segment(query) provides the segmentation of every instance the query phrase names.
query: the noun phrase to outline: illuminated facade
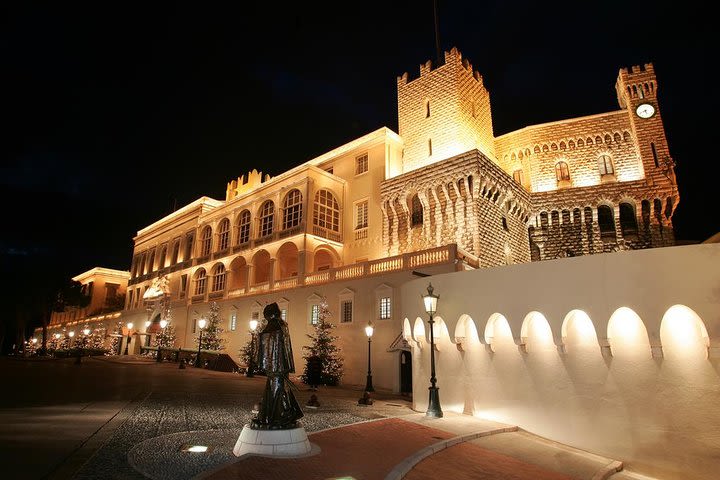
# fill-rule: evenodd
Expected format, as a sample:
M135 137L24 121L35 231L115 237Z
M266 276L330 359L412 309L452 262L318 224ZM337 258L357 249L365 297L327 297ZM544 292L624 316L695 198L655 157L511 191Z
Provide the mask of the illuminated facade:
M248 319L260 317L265 303L277 301L286 316L296 346L296 365L303 365L300 345L307 344L316 304L327 297L346 363L344 383L363 384L366 361L364 328L368 321L375 323L373 374L376 386L397 391L406 389L410 348L402 335L401 286L419 274L432 274L612 251L674 245L671 217L679 198L656 97L658 88L651 64L620 71L616 86L620 109L613 112L533 126L496 137L493 132L490 99L481 77L455 48L449 51L442 66L421 65L419 77L411 80L406 73L398 78L398 134L384 127L274 177L254 171L228 182L224 201L203 197L137 232L123 320L141 324L160 321L160 310L144 300L145 292L159 277L167 277L167 300L180 346L193 346L197 319L206 314L213 300L221 306L231 356L248 340Z

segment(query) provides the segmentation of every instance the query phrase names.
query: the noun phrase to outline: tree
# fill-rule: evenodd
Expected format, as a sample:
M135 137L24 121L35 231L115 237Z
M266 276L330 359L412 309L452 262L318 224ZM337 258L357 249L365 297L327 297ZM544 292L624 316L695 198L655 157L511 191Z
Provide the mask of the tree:
M95 349L102 350L106 350L105 343L105 339L107 331L106 327L102 324L99 324L93 331L90 336L89 343L88 347Z
M338 337L332 334L332 330L337 327L328 321L331 316L327 302L324 297L319 306L318 321L315 325L315 333L306 335L312 342L310 346L303 346L304 353L303 358L307 361L301 378L304 383L308 384L308 371L307 360L311 357L315 355L319 357L322 363L321 384L330 385L337 385L343 374L343 360L340 354L340 349L335 343Z
M224 350L225 339L221 338L221 336L224 330L220 323L220 308L217 302L212 302L210 306L210 310L206 327L202 331L202 345L199 347L203 350L219 351ZM198 328L198 333L195 338L195 344L198 345L200 340L200 331Z
M160 330L156 335L153 342L153 346L160 348L174 348L176 340L176 336L174 327L171 322L172 320L169 310L165 315L164 320L168 322L165 328Z
M123 339L123 324L119 321L115 326L113 330L113 334L110 346L110 351L107 353L110 355L119 355L119 349Z

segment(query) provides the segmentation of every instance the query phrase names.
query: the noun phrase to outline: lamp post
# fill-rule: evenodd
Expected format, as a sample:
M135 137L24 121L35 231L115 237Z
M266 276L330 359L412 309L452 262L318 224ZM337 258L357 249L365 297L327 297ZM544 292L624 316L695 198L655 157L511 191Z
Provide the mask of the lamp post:
M55 333L53 336L54 340L53 345L53 349L56 350L57 350L59 341L61 337L61 334L59 333Z
M254 367L255 345L255 334L258 324L258 319L252 319L249 321L249 325L251 333L251 350L249 358L248 367L246 373L246 377L254 377Z
M371 342L372 336L374 332L374 328L372 322L368 322L368 324L365 328L365 332L368 338L368 367L366 383L365 392L374 392L372 381L371 364Z
M430 380L431 385L429 388L429 401L428 408L426 412L426 417L443 418L443 413L441 409L439 397L439 390L436 384L434 349L434 332L433 327L434 323L433 316L436 312L439 295L434 295L432 286L430 283L427 288L427 294L422 295L425 309L429 316L430 334L431 375Z
M203 329L205 328L207 321L205 318L200 318L198 321L198 326L200 330L200 332L198 344L198 351L195 363L195 367L199 368L200 366L200 360L202 341Z
M125 355L129 355L129 347L131 340L131 331L133 327L133 322L128 322L127 324L128 334L125 351Z
M83 338L83 348L85 348L85 346L87 339L91 332L90 328L86 326L83 330L84 337Z
M74 338L75 332L73 331L69 331L71 332L68 332L69 339L70 339L68 343L68 348L69 350L72 346L73 340L73 336Z

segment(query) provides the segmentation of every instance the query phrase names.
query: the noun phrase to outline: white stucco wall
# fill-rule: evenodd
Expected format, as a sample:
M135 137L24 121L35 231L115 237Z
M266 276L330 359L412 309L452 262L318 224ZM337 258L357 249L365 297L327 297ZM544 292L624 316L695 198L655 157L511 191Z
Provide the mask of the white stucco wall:
M518 425L541 436L624 461L628 468L662 478L714 478L720 466L720 365L718 341L720 334L720 245L696 245L571 258L498 268L446 274L408 282L402 286L402 311L407 320L405 331L413 347L413 381L415 409L427 409L430 368L429 328L420 297L430 280L440 297L436 321L436 370L442 410L467 413Z

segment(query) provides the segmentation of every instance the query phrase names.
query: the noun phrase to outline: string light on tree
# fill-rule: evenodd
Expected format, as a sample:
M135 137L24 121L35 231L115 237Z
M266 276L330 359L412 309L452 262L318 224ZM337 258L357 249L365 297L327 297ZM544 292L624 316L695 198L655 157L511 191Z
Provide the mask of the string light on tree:
M311 346L303 346L304 353L303 357L306 361L305 369L301 378L304 383L308 383L308 375L307 360L315 354L320 358L322 365L322 370L320 383L327 385L337 385L343 375L343 360L340 354L340 349L335 343L339 337L332 334L332 330L337 327L328 321L332 315L329 309L326 298L323 298L319 305L318 320L314 326L315 330L314 334L307 335L311 342Z

